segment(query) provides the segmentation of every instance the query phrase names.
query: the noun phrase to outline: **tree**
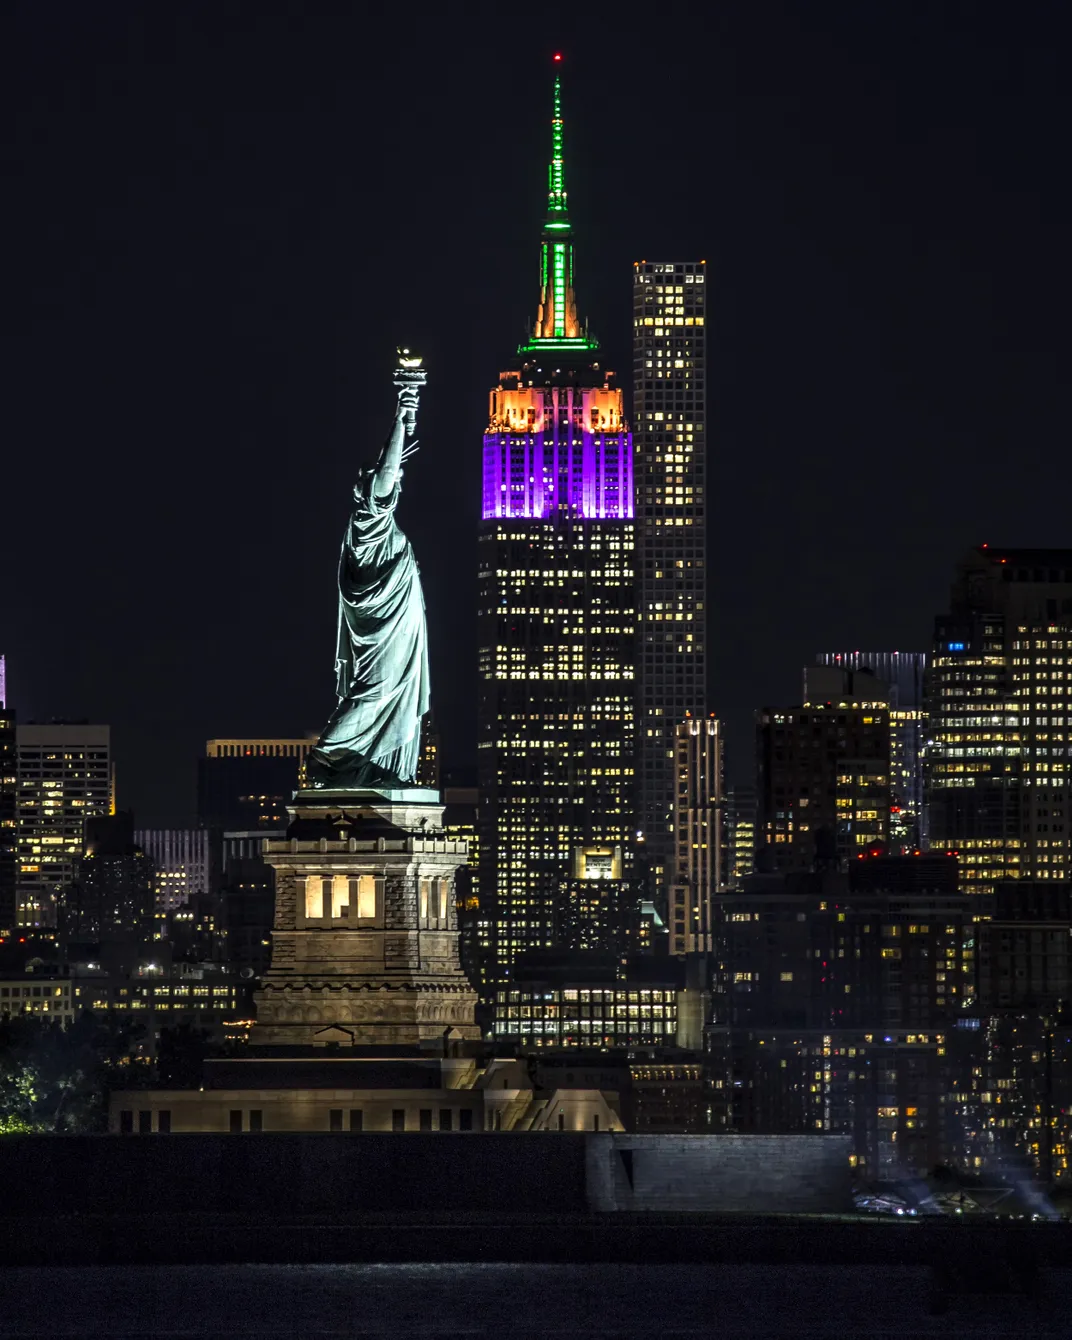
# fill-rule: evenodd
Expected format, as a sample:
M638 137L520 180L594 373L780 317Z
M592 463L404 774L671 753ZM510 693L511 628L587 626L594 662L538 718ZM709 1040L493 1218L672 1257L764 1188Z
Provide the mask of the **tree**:
M108 1093L112 1087L134 1087L150 1078L136 1062L142 1027L127 1021L107 1022L87 1011L65 1029L60 1023L27 1014L0 1020L0 1133L82 1132L106 1129Z

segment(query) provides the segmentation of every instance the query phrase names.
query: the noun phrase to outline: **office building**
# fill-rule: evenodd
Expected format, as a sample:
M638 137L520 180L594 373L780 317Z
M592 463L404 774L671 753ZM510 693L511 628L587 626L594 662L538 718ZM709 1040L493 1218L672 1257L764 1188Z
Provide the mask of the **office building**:
M17 924L18 850L17 835L17 735L15 711L0 701L0 942L12 934ZM2 674L2 658L0 658L0 674Z
M163 931L156 921L156 881L152 861L134 841L133 814L121 811L111 815L99 815L85 818L83 851L74 878L61 894L58 920L62 938L68 944L101 945L107 942L126 942L135 947L145 947Z
M40 1017L44 1020L68 1025L76 1015L71 978L56 972L42 971L13 974L0 973L0 1020L29 1015Z
M978 1100L961 1076L971 1073L970 1061L951 1064L958 1032L862 1029L742 1028L713 1027L707 1031L705 1063L710 1130L741 1134L845 1134L851 1137L850 1164L861 1183L927 1176L939 1165L977 1173L985 1150Z
M975 1006L975 931L971 901L957 892L956 857L863 857L842 873L830 871L758 876L719 897L719 943L713 993L713 1022L705 1031L713 1128L743 1131L842 1131L853 1135L856 1166L870 1177L929 1171L937 1162L970 1166L982 1149L981 1113L970 1082L979 1060L970 1047L979 1035L960 1028Z
M315 745L317 736L298 739L215 739L207 741L205 756L198 760L198 820L200 825L219 830L244 831L267 831L285 829L288 822L286 807L300 784L300 774L309 750Z
M917 1028L925 1030L951 1026L957 1014L975 999L973 908L956 889L956 857L906 857L865 857L850 865L847 875L809 872L753 877L741 890L725 892L720 898L719 974L716 980L716 1017L727 1024L744 1026ZM923 863L915 869L901 867L910 862Z
M554 943L556 902L581 853L587 874L603 877L598 855L621 848L623 879L630 880L633 862L635 721L634 712L635 619L632 442L617 381L599 360L597 342L578 321L574 285L573 249L564 178L561 88L555 80L548 208L540 246L540 297L535 324L490 394L489 424L484 439L483 502L479 544L479 912L488 929L487 989L506 979L516 954Z
M164 829L160 830L139 830L134 833L134 841L142 848L153 863L155 874L156 908L158 915L163 916L186 905L191 899L210 891L210 872L209 833L204 829Z
M755 855L758 838L757 825L757 801L755 788L733 785L727 789L725 806L724 841L725 852L724 867L727 883L732 887L738 887L743 879L754 873Z
M64 1011L64 1023L90 1010L99 1020L137 1026L133 1044L145 1059L156 1053L162 1031L186 1028L205 1033L211 1041L242 1040L249 1027L249 984L242 982L228 965L208 962L169 962L159 943L150 956L111 966L99 956L90 959L84 956L62 968L44 967L27 976L25 983L48 976L57 1002L50 1009Z
M217 903L220 928L223 934L227 961L238 971L251 978L261 979L269 969L271 954L271 938L274 919L276 882L274 868L264 859L262 847L266 839L281 841L286 837L286 830L273 833L227 833L223 834L221 872Z
M82 854L85 819L114 812L109 726L80 723L52 722L19 724L16 731L17 759L17 833L18 855L17 914L20 927L55 927L61 895L74 878Z
M161 917L157 914L158 925L162 925L162 935L169 945L172 962L201 963L229 963L237 972L243 965L236 955L232 957L227 930L224 924L221 897L213 894L195 894L185 903Z
M928 694L929 734L926 769L931 846L959 851L964 891L984 894L1006 880L1069 880L1072 864L1072 550L998 549L985 545L971 551L956 567L948 614L938 615Z
M441 755L442 751L441 738L435 722L434 713L430 710L423 718L421 723L419 753L415 785L432 790L440 790Z
M903 652L852 651L820 653L815 657L816 665L849 671L867 671L888 688L890 705L905 706L922 706L927 660L927 653Z
M614 953L592 951L580 952L534 951L518 958L508 988L497 993L491 1035L497 1043L509 1043L520 1048L663 1047L675 1045L678 1028L678 1000L685 976L676 960L641 955L623 960Z
M927 661L926 653L856 651L818 654L816 660L818 664L850 670L868 670L888 686L890 712L891 794L889 845L891 853L909 855L928 846L927 814L924 802L924 748L926 737L926 714L924 708L924 689Z
M708 608L705 543L707 505L705 365L706 267L704 261L644 262L634 265L633 352L633 392L640 645L638 696L639 786L638 827L643 830L654 891L664 900L672 871L676 725L690 712L696 719L706 717L707 637Z
M715 899L723 885L724 836L723 831L724 784L723 742L718 720L712 717L687 719L676 727L675 742L674 849L669 902L670 953L675 954L709 954L713 949Z
M986 1128L994 1159L1029 1165L1043 1181L1067 1185L1072 1177L1072 1021L1072 884L1049 880L1027 881L1015 880L996 886L992 918L978 924L978 1012L983 1030Z
M798 707L761 709L757 718L757 770L760 837L768 864L776 870L806 869L818 864L843 864L868 850L888 847L890 814L890 739L888 689L869 672L810 666L805 671L804 703Z

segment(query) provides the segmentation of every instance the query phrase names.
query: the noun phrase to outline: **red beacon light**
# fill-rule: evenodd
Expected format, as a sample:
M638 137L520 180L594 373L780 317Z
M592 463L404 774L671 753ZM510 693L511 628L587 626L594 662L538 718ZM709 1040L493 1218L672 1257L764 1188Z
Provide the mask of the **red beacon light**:
M554 62L562 62L562 57L561 53L555 52L553 58Z

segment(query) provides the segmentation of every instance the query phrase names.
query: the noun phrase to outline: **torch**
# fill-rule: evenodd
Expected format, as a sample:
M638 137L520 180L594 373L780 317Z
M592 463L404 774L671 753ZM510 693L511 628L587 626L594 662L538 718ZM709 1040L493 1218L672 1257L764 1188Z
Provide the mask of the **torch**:
M398 348L398 364L394 372L393 384L400 389L411 387L418 391L426 384L427 372L421 366L423 358L414 356L408 348ZM416 407L405 410L405 429L407 436L412 437L416 431Z

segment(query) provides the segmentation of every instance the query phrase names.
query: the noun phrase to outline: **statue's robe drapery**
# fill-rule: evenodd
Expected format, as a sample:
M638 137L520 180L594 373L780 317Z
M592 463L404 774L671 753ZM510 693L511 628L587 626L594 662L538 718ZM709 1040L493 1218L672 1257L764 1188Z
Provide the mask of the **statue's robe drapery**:
M398 480L388 496L376 496L376 474L369 470L354 488L354 507L342 548L339 566L339 612L336 659L338 705L306 763L306 784L320 788L397 788L413 785L419 756L421 719L429 707L426 619L418 568L409 542L397 526L394 516L400 489Z

